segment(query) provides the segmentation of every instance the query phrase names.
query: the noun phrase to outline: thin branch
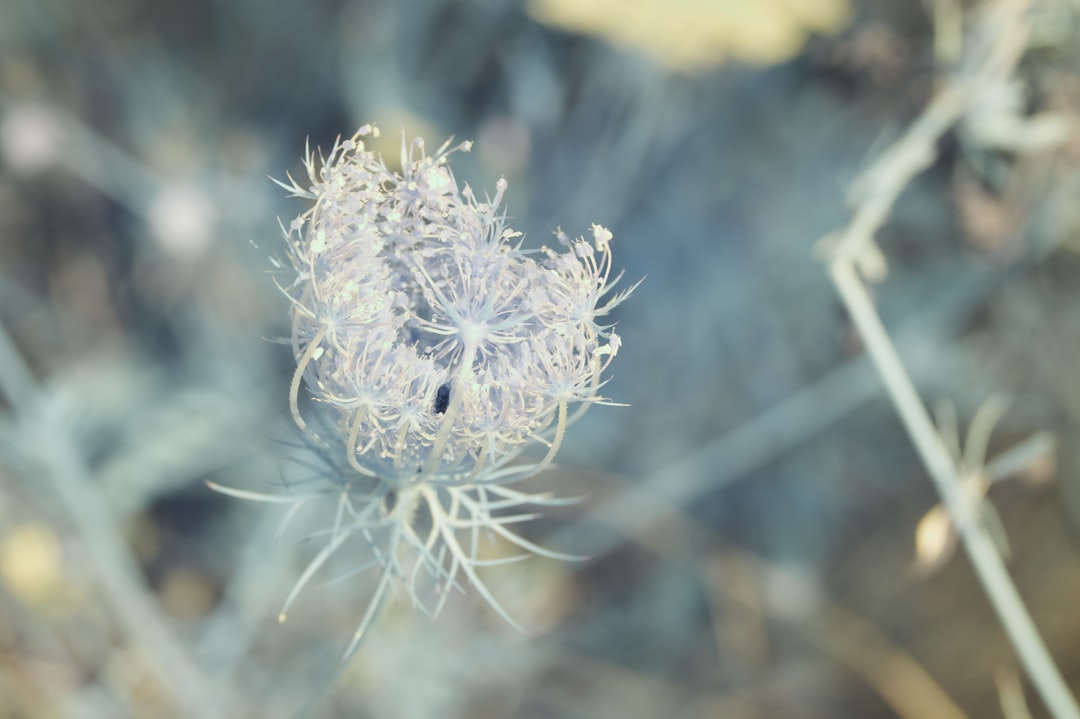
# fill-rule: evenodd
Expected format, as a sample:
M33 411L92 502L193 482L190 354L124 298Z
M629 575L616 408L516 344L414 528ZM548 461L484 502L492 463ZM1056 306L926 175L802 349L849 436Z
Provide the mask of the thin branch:
M1022 0L1002 0L986 20L972 43L973 69L962 70L939 91L902 137L881 154L870 167L853 183L850 198L855 206L852 218L844 228L820 246L831 259L860 258L890 213L901 193L913 178L931 166L937 155L937 144L989 87L997 86L1010 75L1026 45L1028 29L1024 11L1029 3Z
M1059 719L1080 719L1080 711L1009 576L988 529L980 519L979 504L983 499L965 491L963 474L934 425L898 355L856 266L861 248L872 245L874 233L882 226L904 186L924 167L941 135L959 120L984 83L1007 78L1027 40L1027 27L1023 12L1027 3L1008 1L1000 3L983 37L993 39L976 70L945 88L899 142L866 175L875 179L872 195L862 197L849 225L837 234L828 271L884 383L904 425L941 496L977 574L1022 663L1053 716ZM920 162L899 161L908 155L920 158Z
M35 444L46 450L34 453L45 469L41 476L52 484L53 493L71 518L73 527L94 568L100 587L130 643L144 651L160 682L171 690L173 696L186 715L202 717L222 717L227 715L216 688L192 659L166 622L142 579L139 567L118 531L119 523L97 489L77 449L58 422L36 421L33 430L40 434ZM0 373L0 391L12 406L14 415L34 423L40 391L19 355L4 326L0 324L0 346L11 350L2 358L6 370Z
M976 502L964 491L962 476L936 430L895 350L870 297L850 260L841 258L832 263L830 274L885 384L901 418L940 494L983 586L1030 678L1056 719L1080 719L1080 710L1043 642L1025 606L1009 576L991 535L980 520Z

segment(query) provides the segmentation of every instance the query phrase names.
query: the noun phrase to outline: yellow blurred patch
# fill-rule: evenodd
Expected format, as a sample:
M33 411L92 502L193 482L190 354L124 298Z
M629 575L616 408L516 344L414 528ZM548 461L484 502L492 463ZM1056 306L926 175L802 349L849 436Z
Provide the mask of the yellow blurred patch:
M195 570L180 568L169 573L159 590L160 601L166 612L172 616L183 619L194 619L207 615L212 608L215 600L213 587L205 576Z
M11 593L28 605L38 605L55 596L62 582L62 554L59 539L45 524L27 523L19 526L3 538L0 548L0 575Z
M718 65L730 59L761 65L775 64L793 59L800 51L811 32L834 33L846 27L851 17L850 0L528 0L528 13L538 22L566 30L600 37L618 46L642 51L670 69L678 71L694 71Z

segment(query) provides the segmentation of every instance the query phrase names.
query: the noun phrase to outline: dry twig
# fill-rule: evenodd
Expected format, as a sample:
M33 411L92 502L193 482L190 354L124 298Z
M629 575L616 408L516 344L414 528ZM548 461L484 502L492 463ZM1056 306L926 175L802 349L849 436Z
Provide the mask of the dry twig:
M859 259L865 247L872 247L873 236L884 223L902 189L934 159L937 141L959 120L983 90L1007 79L1027 42L1026 2L1005 0L995 6L974 41L969 66L943 88L908 132L867 171L850 223L822 245L829 255L829 273L849 312L909 434L936 485L974 567L1026 671L1053 715L1059 719L1080 719L1080 710L1043 642L1004 565L990 532L979 516L980 499L965 491L965 478L935 426L900 359L858 271Z

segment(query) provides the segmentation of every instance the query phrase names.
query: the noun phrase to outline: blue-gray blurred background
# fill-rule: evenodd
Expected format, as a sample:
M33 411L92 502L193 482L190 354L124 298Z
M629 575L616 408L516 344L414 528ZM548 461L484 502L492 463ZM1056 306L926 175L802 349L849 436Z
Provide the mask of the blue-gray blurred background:
M5 717L497 717L802 719L1002 716L1001 693L1015 695L1016 660L962 553L950 551L947 522L933 524L937 497L831 286L816 243L847 221L852 181L908 126L963 58L967 42L992 3L954 0L337 0L307 3L234 0L0 0L0 714ZM363 575L309 587L283 625L276 613L317 545L273 536L283 508L217 495L204 482L263 492L296 464L286 396L294 362L288 347L269 341L288 332L287 304L268 272L282 249L278 224L304 209L266 178L298 173L305 143L326 147L368 121L379 125L389 160L402 135L475 140L472 153L455 158L456 177L488 192L506 176L510 223L538 247L558 228L583 235L594 221L613 230L616 267L643 284L616 312L623 343L604 393L627 407L596 407L569 432L556 469L529 481L529 487L584 499L531 525L527 536L591 560L567 565L540 559L486 571L493 589L530 633L520 636L474 596L456 596L436 623L415 614L402 594L346 665L340 662L371 585ZM1080 688L1080 256L1080 134L1080 8L1071 0L1033 2L1028 50L1010 83L998 87L941 140L937 163L906 190L879 239L888 272L873 288L879 309L922 395L961 436L988 398L1008 396L1008 410L989 438L989 457L1034 437L1036 451L987 492L1009 542L1011 571L1065 676ZM1047 716L1023 679L1033 717Z

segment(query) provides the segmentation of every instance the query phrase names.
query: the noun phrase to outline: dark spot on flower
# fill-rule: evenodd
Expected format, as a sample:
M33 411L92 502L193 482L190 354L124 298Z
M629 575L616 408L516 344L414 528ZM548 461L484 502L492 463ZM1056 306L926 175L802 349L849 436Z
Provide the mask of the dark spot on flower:
M396 508L398 501L398 496L396 492L391 489L382 497L382 509L385 514L389 514Z
M442 384L437 391L434 406L435 413L440 415L445 413L448 407L450 398L450 384Z

